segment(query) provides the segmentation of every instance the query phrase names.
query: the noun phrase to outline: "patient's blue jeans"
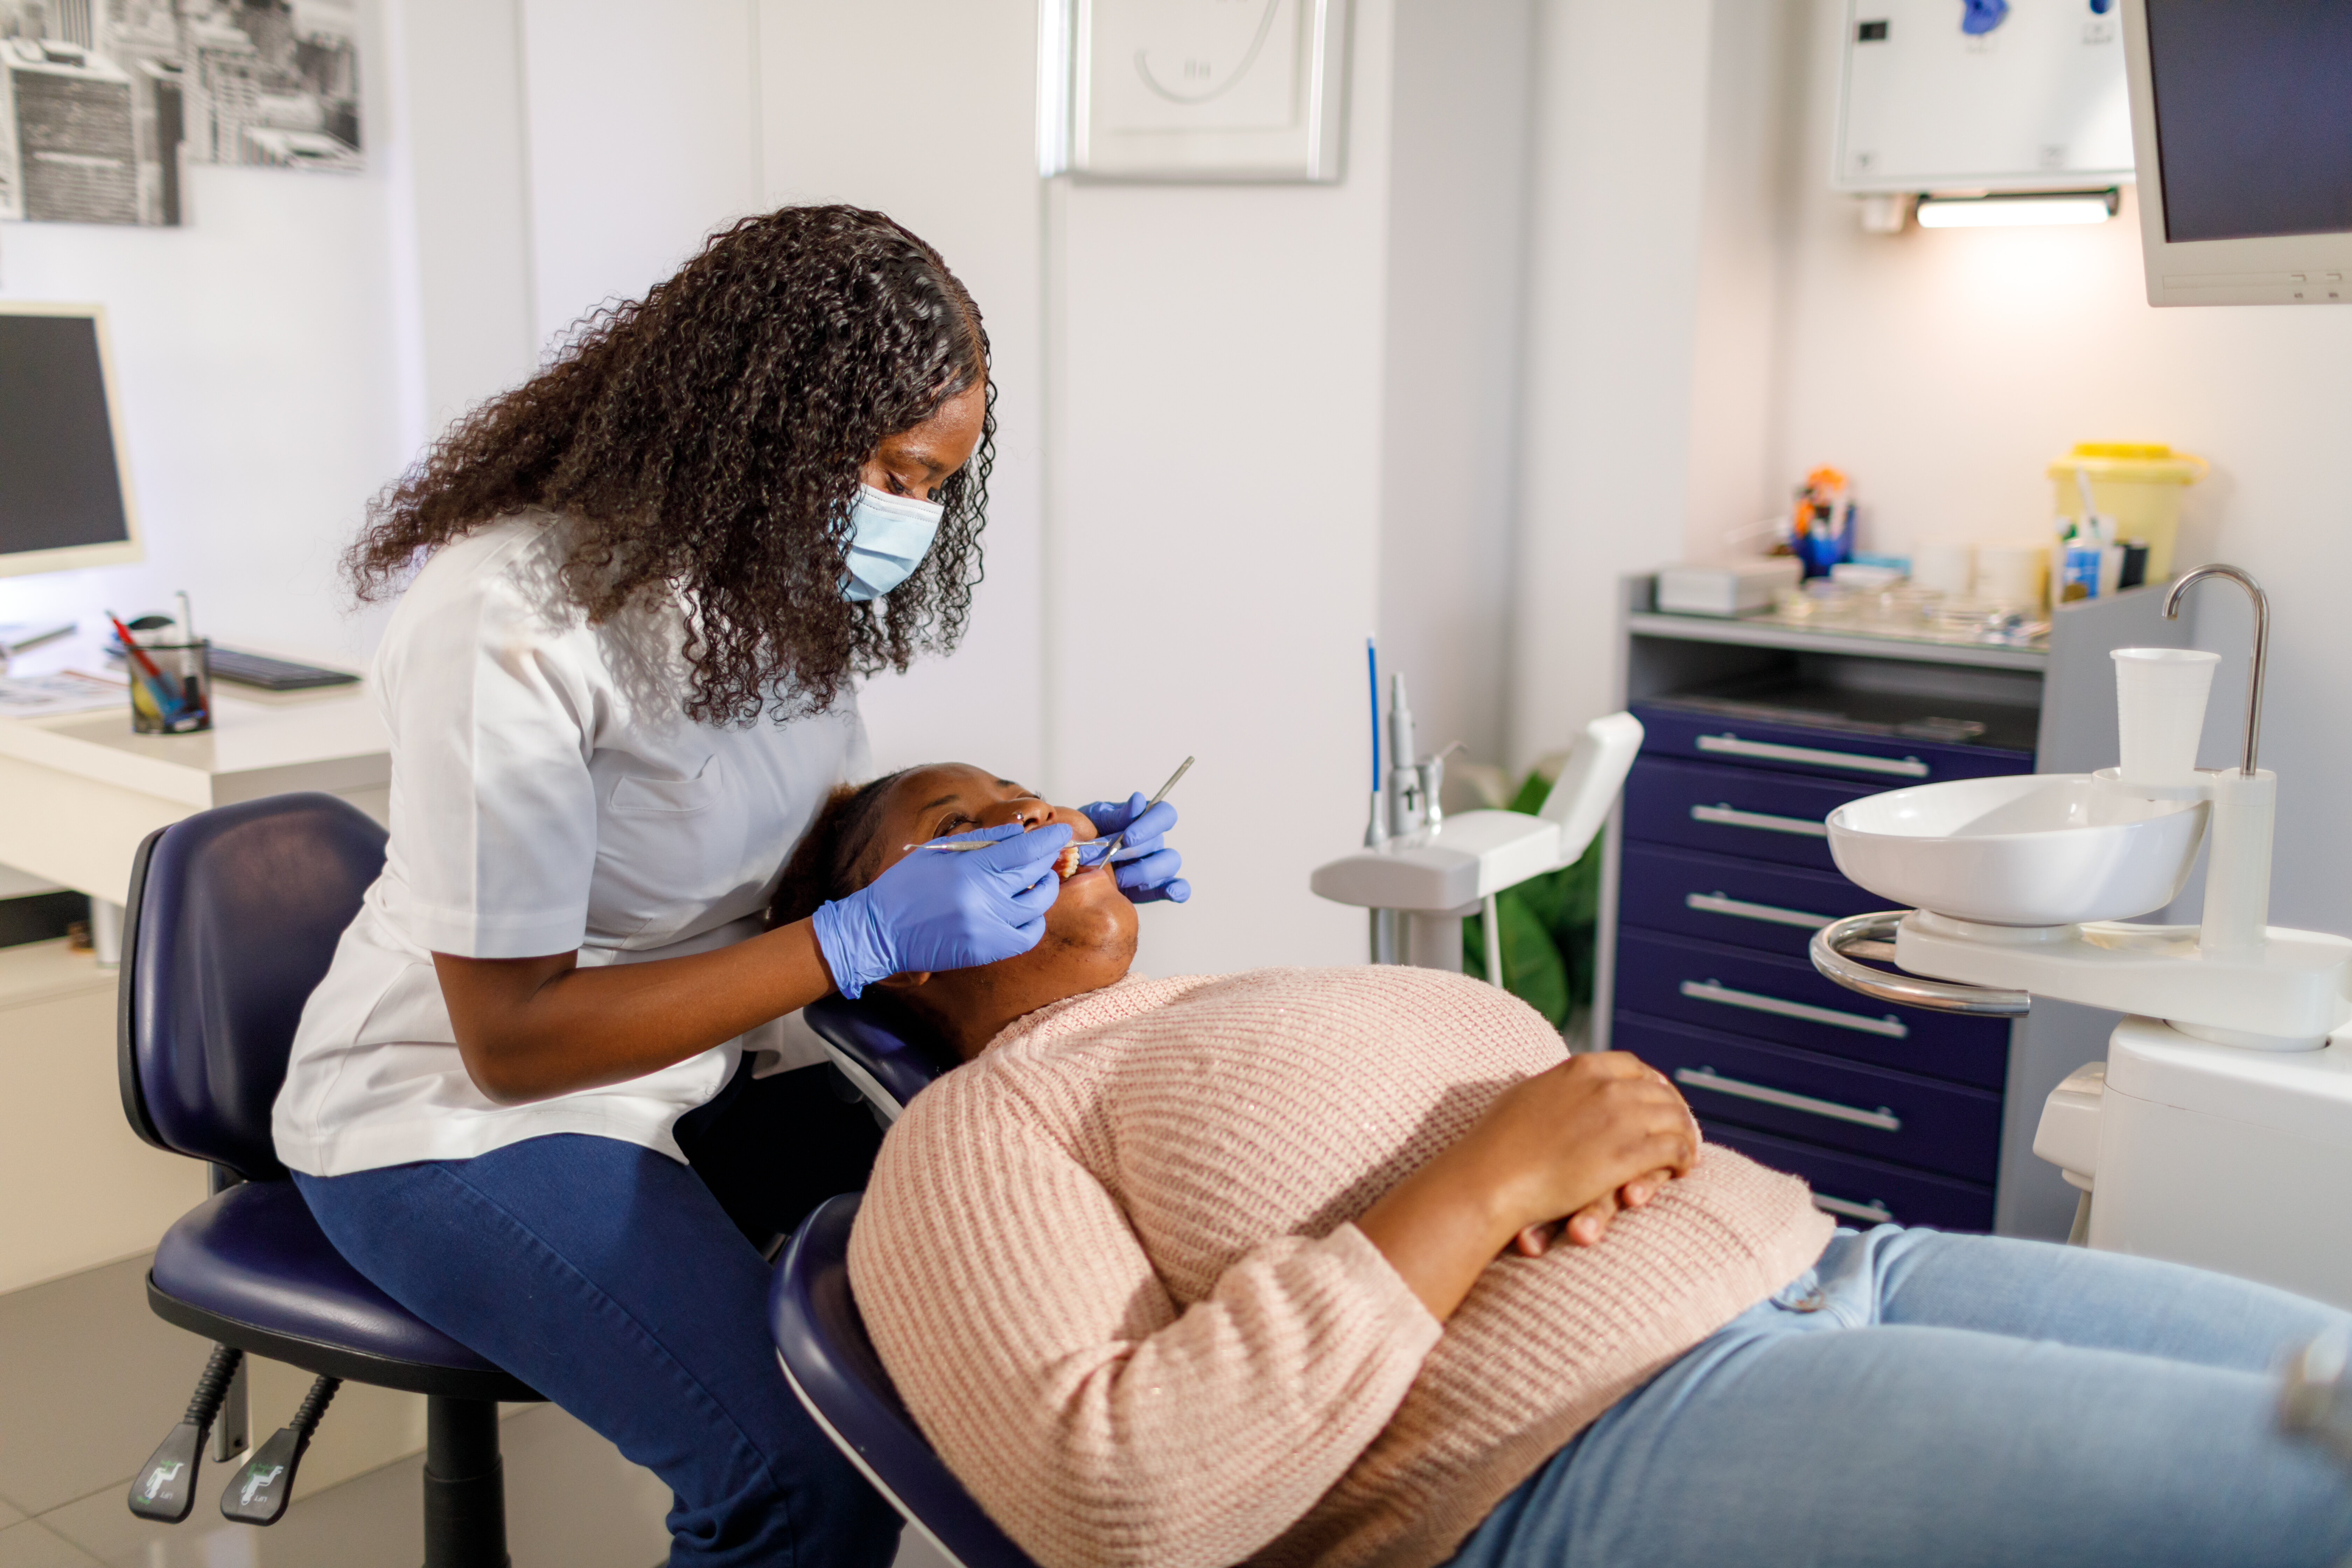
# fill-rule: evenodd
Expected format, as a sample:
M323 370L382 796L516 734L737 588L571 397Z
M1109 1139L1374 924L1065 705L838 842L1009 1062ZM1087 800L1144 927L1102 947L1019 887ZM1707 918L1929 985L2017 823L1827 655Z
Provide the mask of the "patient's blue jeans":
M2321 1449L2281 1434L2275 1420L2278 1361L2346 1314L2273 1289L2176 1266L2075 1247L1887 1226L1839 1234L1812 1271L1738 1318L1613 1407L1495 1509L1453 1561L1453 1568L1772 1568L1776 1565L2028 1568L2302 1565L2333 1568L2352 1550L2352 1476Z
M779 1370L764 1312L771 1270L745 1234L781 1231L823 1196L863 1186L877 1137L868 1114L831 1096L821 1067L753 1081L740 1075L720 1098L681 1121L677 1134L694 1165L619 1140L570 1133L534 1138L471 1159L410 1163L329 1178L294 1177L328 1237L352 1265L416 1315L519 1376L659 1475L674 1492L672 1564L688 1568L883 1568L897 1551L899 1521L803 1411Z

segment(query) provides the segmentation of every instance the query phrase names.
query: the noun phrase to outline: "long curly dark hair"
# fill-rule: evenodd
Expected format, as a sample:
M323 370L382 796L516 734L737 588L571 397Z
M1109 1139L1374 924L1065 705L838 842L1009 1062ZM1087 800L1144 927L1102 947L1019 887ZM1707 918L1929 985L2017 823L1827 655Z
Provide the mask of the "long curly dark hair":
M584 317L539 374L460 418L369 506L367 524L343 557L347 579L362 602L389 597L433 551L498 518L531 508L563 514L572 527L562 591L595 623L668 584L687 605L688 714L704 723L743 724L772 709L779 719L831 708L851 679L957 644L981 574L980 542L993 449L995 386L974 457L934 493L945 510L932 551L905 584L873 604L850 603L842 594L849 521L862 465L885 437L908 429L988 375L989 347L977 305L932 247L879 212L834 205L785 208L736 223L642 300L611 305Z

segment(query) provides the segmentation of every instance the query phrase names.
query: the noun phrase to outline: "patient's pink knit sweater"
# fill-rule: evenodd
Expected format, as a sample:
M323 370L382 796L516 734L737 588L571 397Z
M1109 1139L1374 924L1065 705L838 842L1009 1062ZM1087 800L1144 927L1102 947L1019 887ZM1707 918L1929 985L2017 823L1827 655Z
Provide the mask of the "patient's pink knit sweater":
M1371 967L1127 982L1032 1014L917 1098L886 1140L850 1247L851 1280L878 1352L920 1426L989 1513L1045 1568L1208 1568L1239 1562L1423 1567L1443 1562L1501 1498L1641 1380L1811 1265L1832 1229L1801 1184L1717 1146L1645 1209L1620 1216L1601 1246L1498 1259L1442 1328L1351 1221L1391 1186L1464 1133L1504 1087L1564 1059L1561 1040L1531 1008L1486 984L1423 969Z

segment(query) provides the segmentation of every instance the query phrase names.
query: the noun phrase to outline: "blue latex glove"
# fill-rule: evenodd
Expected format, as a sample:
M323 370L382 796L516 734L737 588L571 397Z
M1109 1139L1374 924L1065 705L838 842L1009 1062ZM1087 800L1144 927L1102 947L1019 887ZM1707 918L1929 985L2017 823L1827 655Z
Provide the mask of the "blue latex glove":
M820 905L811 924L838 991L855 1000L867 984L897 973L959 969L992 963L1026 952L1039 942L1060 885L1052 863L1074 836L1066 825L1053 825L1026 833L1015 823L956 837L995 841L992 847L967 852L922 850L908 853L869 885L846 898Z
M1179 820L1175 807L1166 800L1147 808L1147 797L1138 791L1125 802L1097 802L1079 808L1104 838L1126 831L1127 837L1113 858L1116 882L1132 902L1188 900L1190 885L1180 877L1181 854L1164 846L1164 836Z

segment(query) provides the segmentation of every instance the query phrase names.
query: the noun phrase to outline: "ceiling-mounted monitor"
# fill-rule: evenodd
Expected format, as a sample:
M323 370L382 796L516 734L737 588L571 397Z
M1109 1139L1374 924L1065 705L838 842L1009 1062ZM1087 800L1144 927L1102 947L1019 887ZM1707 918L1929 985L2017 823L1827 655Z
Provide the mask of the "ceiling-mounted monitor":
M2126 48L2148 299L2152 305L2332 303L2352 299L2352 7L2338 0L2124 0Z
M0 576L138 562L142 550L102 308L97 305L0 301Z

